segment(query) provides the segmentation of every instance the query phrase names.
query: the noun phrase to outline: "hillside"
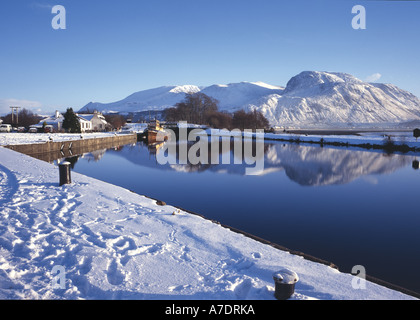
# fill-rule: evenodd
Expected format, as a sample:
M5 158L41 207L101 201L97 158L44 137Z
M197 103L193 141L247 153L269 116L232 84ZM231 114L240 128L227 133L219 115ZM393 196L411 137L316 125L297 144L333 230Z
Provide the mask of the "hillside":
M199 92L201 88L191 85L186 85L182 86L164 86L156 88L137 92L122 100L112 103L107 104L95 102L90 102L79 111L92 111L97 110L106 113L142 112L143 111L159 111L171 107L184 99L186 94Z
M375 125L379 124L386 125L420 119L420 101L416 96L393 85L387 84L366 83L350 75L341 73L311 72L303 72L289 81L282 95L272 95L264 97L256 103L252 103L250 107L262 111L272 124L287 126L317 126L321 123L325 126L346 126Z

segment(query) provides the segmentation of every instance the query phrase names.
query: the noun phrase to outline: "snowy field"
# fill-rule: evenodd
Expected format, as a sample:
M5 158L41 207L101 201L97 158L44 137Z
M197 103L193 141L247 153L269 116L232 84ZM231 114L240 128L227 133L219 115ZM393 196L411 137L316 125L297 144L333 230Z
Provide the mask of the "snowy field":
M294 270L300 278L292 299L299 300L317 299L324 300L386 299L397 300L414 298L370 282L366 282L366 288L354 289L352 284L359 279L324 265L312 262L233 232L213 222L182 211L174 213L176 209L170 206L158 206L155 201L121 188L72 172L73 184L59 187L58 167L0 147L0 299L85 299L212 300L274 300L274 290L273 273L284 268Z

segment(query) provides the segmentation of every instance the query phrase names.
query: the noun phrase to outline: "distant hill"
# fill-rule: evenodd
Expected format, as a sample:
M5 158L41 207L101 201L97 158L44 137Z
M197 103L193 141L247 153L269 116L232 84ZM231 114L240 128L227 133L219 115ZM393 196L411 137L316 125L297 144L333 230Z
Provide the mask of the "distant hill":
M200 92L200 87L189 85L183 86L164 86L152 89L137 92L120 101L112 103L106 104L94 102L90 102L80 110L80 112L97 110L106 113L122 113L133 112L156 111L160 111L170 107L183 100L186 94Z
M288 82L286 87L275 86L260 82L243 82L224 85L213 85L205 88L192 85L176 86L168 86L137 92L122 100L117 102L106 104L92 102L83 107L80 111L97 110L106 113L115 112L124 113L133 112L160 111L172 106L184 99L186 94L190 93L203 92L219 101L220 110L231 112L241 109L248 110L257 109L265 115L272 125L291 127L339 127L399 124L407 122L414 123L420 121L420 98L391 84L367 83L349 74L332 72L305 71L294 77Z

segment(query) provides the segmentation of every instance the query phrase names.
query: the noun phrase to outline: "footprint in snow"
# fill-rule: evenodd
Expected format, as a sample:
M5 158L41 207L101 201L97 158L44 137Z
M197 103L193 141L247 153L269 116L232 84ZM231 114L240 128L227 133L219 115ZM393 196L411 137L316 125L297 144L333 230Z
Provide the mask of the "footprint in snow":
M255 252L251 254L254 259L261 259L261 257L262 257L260 253L256 252Z
M252 280L248 278L247 278L242 281L235 287L234 292L237 298L241 300L244 300L247 296L250 290L253 286Z
M116 260L114 258L110 263L107 269L107 279L110 284L115 285L120 285L125 279L125 275L118 269L118 265Z
M83 257L80 263L79 264L79 270L80 274L85 275L90 272L90 271L92 268L92 257L88 257Z

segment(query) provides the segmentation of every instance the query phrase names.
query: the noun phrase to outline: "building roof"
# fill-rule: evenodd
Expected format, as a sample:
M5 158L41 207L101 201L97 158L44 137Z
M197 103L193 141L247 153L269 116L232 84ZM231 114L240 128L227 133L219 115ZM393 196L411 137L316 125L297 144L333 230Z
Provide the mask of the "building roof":
M94 116L93 114L77 114L78 117L82 119L87 121L91 121Z
M86 122L90 122L92 121L87 119L84 117L79 116L81 115L77 115L77 116L79 120L79 121Z
M92 114L77 114L78 117L83 119L87 121L92 121L92 119L96 116L97 118L105 123L106 123L105 117L101 114L99 113L96 113Z
M56 123L63 122L64 118L62 114L58 113L57 113L53 116L52 116L42 119L39 123L39 124L43 124L45 121L48 125L48 123Z

